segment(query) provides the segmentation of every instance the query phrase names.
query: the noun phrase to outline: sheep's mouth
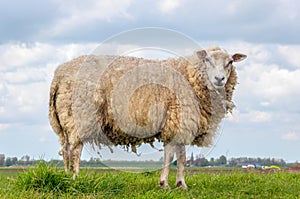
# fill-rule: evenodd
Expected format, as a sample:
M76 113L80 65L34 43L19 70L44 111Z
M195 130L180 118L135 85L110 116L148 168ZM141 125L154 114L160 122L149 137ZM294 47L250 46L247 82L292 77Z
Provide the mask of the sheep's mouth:
M224 87L225 84L220 82L216 82L213 84L215 88L219 89Z

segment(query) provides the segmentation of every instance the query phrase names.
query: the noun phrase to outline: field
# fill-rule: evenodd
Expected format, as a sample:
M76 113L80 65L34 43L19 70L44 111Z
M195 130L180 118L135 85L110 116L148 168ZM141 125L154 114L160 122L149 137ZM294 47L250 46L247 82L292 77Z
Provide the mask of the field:
M62 169L42 163L33 168L24 170L8 169L0 169L0 198L104 198L300 198L300 173L293 173L284 171L265 173L259 172L255 170L249 171L238 169L220 169L208 168L204 169L192 168L186 168L186 182L189 187L187 191L175 188L175 169L173 168L170 175L169 180L170 189L164 190L158 186L158 182L160 170L144 172L126 172L117 170L100 168L86 169L82 169L80 174L74 181L70 175L64 173Z

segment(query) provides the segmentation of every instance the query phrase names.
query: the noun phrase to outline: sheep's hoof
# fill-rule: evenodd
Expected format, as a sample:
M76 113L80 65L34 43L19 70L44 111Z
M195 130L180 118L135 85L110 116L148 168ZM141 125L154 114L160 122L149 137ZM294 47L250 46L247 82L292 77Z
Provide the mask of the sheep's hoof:
M163 180L159 182L160 187L164 189L169 189L169 187L168 183L164 180Z
M176 187L180 188L184 190L187 190L188 188L184 181L180 181L176 182Z

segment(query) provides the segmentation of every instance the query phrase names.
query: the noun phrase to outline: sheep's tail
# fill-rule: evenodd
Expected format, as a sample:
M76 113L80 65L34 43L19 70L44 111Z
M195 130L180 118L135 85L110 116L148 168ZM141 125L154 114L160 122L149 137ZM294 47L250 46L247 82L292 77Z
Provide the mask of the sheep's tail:
M59 83L53 80L50 90L49 110L49 120L52 127L54 131L58 134L60 134L62 131L62 127L60 123L57 111L56 102L58 90Z

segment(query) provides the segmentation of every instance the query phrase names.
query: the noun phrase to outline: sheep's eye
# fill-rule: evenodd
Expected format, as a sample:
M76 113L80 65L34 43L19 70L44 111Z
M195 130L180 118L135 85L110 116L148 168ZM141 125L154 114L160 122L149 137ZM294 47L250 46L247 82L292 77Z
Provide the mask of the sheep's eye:
M206 62L210 62L210 59L209 58L205 58L204 61Z
M229 61L227 65L224 67L226 68L230 67L232 65L233 61L232 59L231 61Z

